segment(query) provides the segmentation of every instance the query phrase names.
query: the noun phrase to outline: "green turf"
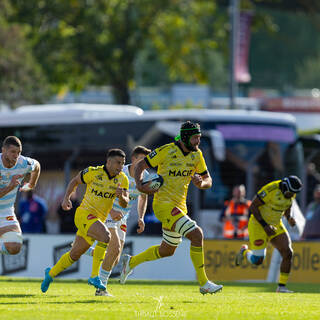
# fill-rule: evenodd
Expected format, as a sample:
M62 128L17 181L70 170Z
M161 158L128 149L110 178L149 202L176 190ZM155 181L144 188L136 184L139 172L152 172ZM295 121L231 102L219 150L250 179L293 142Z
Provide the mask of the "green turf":
M40 280L9 278L1 277L0 282L0 319L7 320L18 320L65 319L69 320L86 319L90 320L119 319L221 319L233 320L240 319L252 320L299 319L304 320L311 319L320 320L320 286L313 284L289 284L290 289L295 290L295 294L279 294L275 293L276 284L236 283L226 282L222 292L214 295L201 295L196 282L172 282L130 281L125 285L121 285L114 281L109 283L109 291L116 297L94 297L94 288L90 287L83 281L54 281L46 294L40 292Z

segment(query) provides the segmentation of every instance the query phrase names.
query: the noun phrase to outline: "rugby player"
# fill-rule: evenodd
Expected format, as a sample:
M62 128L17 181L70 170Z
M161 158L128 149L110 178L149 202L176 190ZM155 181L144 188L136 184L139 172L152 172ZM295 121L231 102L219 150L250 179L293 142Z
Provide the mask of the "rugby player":
M18 190L20 191L27 192L35 188L40 174L40 165L37 160L21 155L22 149L22 143L16 136L7 136L3 142L2 147L2 153L0 153L0 253L7 255L14 255L20 252L23 242L21 229L14 211L14 205ZM29 181L27 183L24 179L30 173ZM23 181L25 185L21 186Z
M74 220L78 230L71 250L64 254L54 266L45 270L45 276L41 286L42 292L46 292L50 284L57 275L70 266L82 256L89 248L95 240L97 241L96 252L93 258L93 264L100 266L102 257L104 256L107 245L110 239L110 233L104 223L116 197L119 199L120 206L126 207L129 201L128 189L129 185L128 178L122 170L125 162L125 153L120 149L112 149L108 152L105 165L94 167L89 167L78 173L68 184L62 204L63 210L69 210L72 208L71 195L81 183L86 184L86 192L80 205L76 211ZM101 281L98 275L94 277L90 277L88 283L99 289L106 290L105 286Z
M291 215L291 208L292 202L296 195L302 188L301 180L296 176L292 175L281 180L277 180L269 183L261 188L256 195L253 200L249 210L252 213L248 224L250 251L247 245L242 245L236 257L235 263L238 267L245 258L252 264L258 265L262 264L266 254L266 248L269 241L280 253L282 257L282 261L280 267L280 273L278 285L276 291L282 293L293 293L286 286L290 271L293 252L290 237L281 219L284 214L290 226L295 226L295 220Z
M129 179L129 202L126 208L122 208L117 197L115 200L109 215L105 223L111 234L111 238L107 248L107 250L103 265L100 270L100 278L103 284L107 287L107 283L112 271L113 267L117 265L124 246L127 228L127 220L133 205L137 202L138 220L138 227L137 231L139 234L143 232L145 227L144 218L147 206L148 195L137 190L135 181L133 176L136 164L152 151L142 146L136 146L131 153L131 163L124 166L123 171ZM110 296L107 290L103 290L97 289L95 295L102 296ZM93 263L93 267L91 277L95 277L99 271L99 266ZM95 247L90 247L88 251L88 255L95 255Z
M186 198L190 180L198 189L207 189L212 187L212 180L201 151L199 148L201 133L199 124L188 121L182 124L180 131L180 135L176 137L176 141L162 146L153 151L136 165L135 176L136 185L139 191L149 194L154 194L153 207L156 216L162 224L163 234L163 242L159 245L150 247L145 251L135 256L124 255L122 271L120 277L120 282L124 283L129 275L135 267L144 262L154 260L173 255L177 247L182 242L182 235L191 241L190 252L191 259L195 269L202 294L213 293L222 290L222 285L218 285L208 280L205 270L204 264L203 241L203 233L200 227L187 214ZM148 188L148 184L143 185L143 171L148 168L154 168L157 167L157 173L163 177L164 183L160 189L156 192Z

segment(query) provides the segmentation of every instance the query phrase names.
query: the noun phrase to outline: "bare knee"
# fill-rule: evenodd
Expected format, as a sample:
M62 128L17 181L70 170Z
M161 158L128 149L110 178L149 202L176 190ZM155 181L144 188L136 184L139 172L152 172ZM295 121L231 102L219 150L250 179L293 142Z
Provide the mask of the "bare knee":
M194 246L198 246L199 247L203 246L203 232L202 230L198 225L197 228L192 231L185 236L190 240L192 245Z
M70 254L69 254L71 259L74 261L78 261L82 255L83 253L77 250L75 250L71 249Z
M17 243L6 243L5 245L7 250L10 255L15 255L19 253L21 249L22 245L23 244Z
M160 246L159 251L160 256L162 257L166 257L174 255L176 249L177 248L172 246L170 247L166 247L164 248Z

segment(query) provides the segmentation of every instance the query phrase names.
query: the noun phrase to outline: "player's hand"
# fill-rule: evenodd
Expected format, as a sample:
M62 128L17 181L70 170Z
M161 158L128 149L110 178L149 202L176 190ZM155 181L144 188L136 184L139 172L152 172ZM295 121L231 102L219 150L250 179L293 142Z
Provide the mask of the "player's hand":
M120 198L124 196L125 194L125 189L121 188L119 183L118 185L115 193L116 195L116 197Z
M23 178L23 175L20 174L19 176L18 174L13 176L12 176L11 180L8 186L8 187L13 189L19 185L20 185L20 183L19 179Z
M139 233L139 234L143 232L145 228L145 224L143 219L140 218L138 221L138 224L137 233Z
M196 187L200 188L202 183L202 179L200 175L195 173L192 177L191 175L191 179L193 183Z
M34 187L29 184L31 183L27 183L23 185L19 190L25 192L31 191L33 188Z
M70 199L66 199L64 198L61 205L63 209L63 210L67 211L71 209L72 209L73 205L72 207L72 203Z
M159 191L159 189L151 189L149 186L149 185L151 182L151 181L148 183L146 183L142 185L142 183L140 182L136 183L136 186L139 191L146 194L151 195L152 195Z
M119 211L113 210L111 210L110 213L111 218L115 221L118 221L122 219L124 215Z
M264 228L264 230L268 236L272 236L272 235L276 234L277 229L276 228L275 226L271 225L266 225Z
M289 217L287 220L290 226L293 227L296 225L296 222L294 218L293 217Z

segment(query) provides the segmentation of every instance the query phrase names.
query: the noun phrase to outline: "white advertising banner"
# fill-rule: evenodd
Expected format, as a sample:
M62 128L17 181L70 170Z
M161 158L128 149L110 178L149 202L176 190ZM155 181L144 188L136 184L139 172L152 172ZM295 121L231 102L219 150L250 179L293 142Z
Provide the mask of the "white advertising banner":
M17 255L12 256L6 255L1 255L0 274L6 276L43 278L45 268L52 267L62 254L70 250L71 243L74 239L74 235L38 235L24 234L24 244L21 252ZM165 258L155 261L147 262L140 265L135 269L130 279L165 280L195 280L196 276L194 271L189 252L190 244L189 240L184 239L172 257ZM91 273L92 257L83 255L79 261L63 272L59 277L64 278L85 279L89 277ZM161 244L162 238L158 237L127 237L124 252L133 255L137 254L154 245ZM114 268L112 276L117 277L120 271L120 262L117 267Z

